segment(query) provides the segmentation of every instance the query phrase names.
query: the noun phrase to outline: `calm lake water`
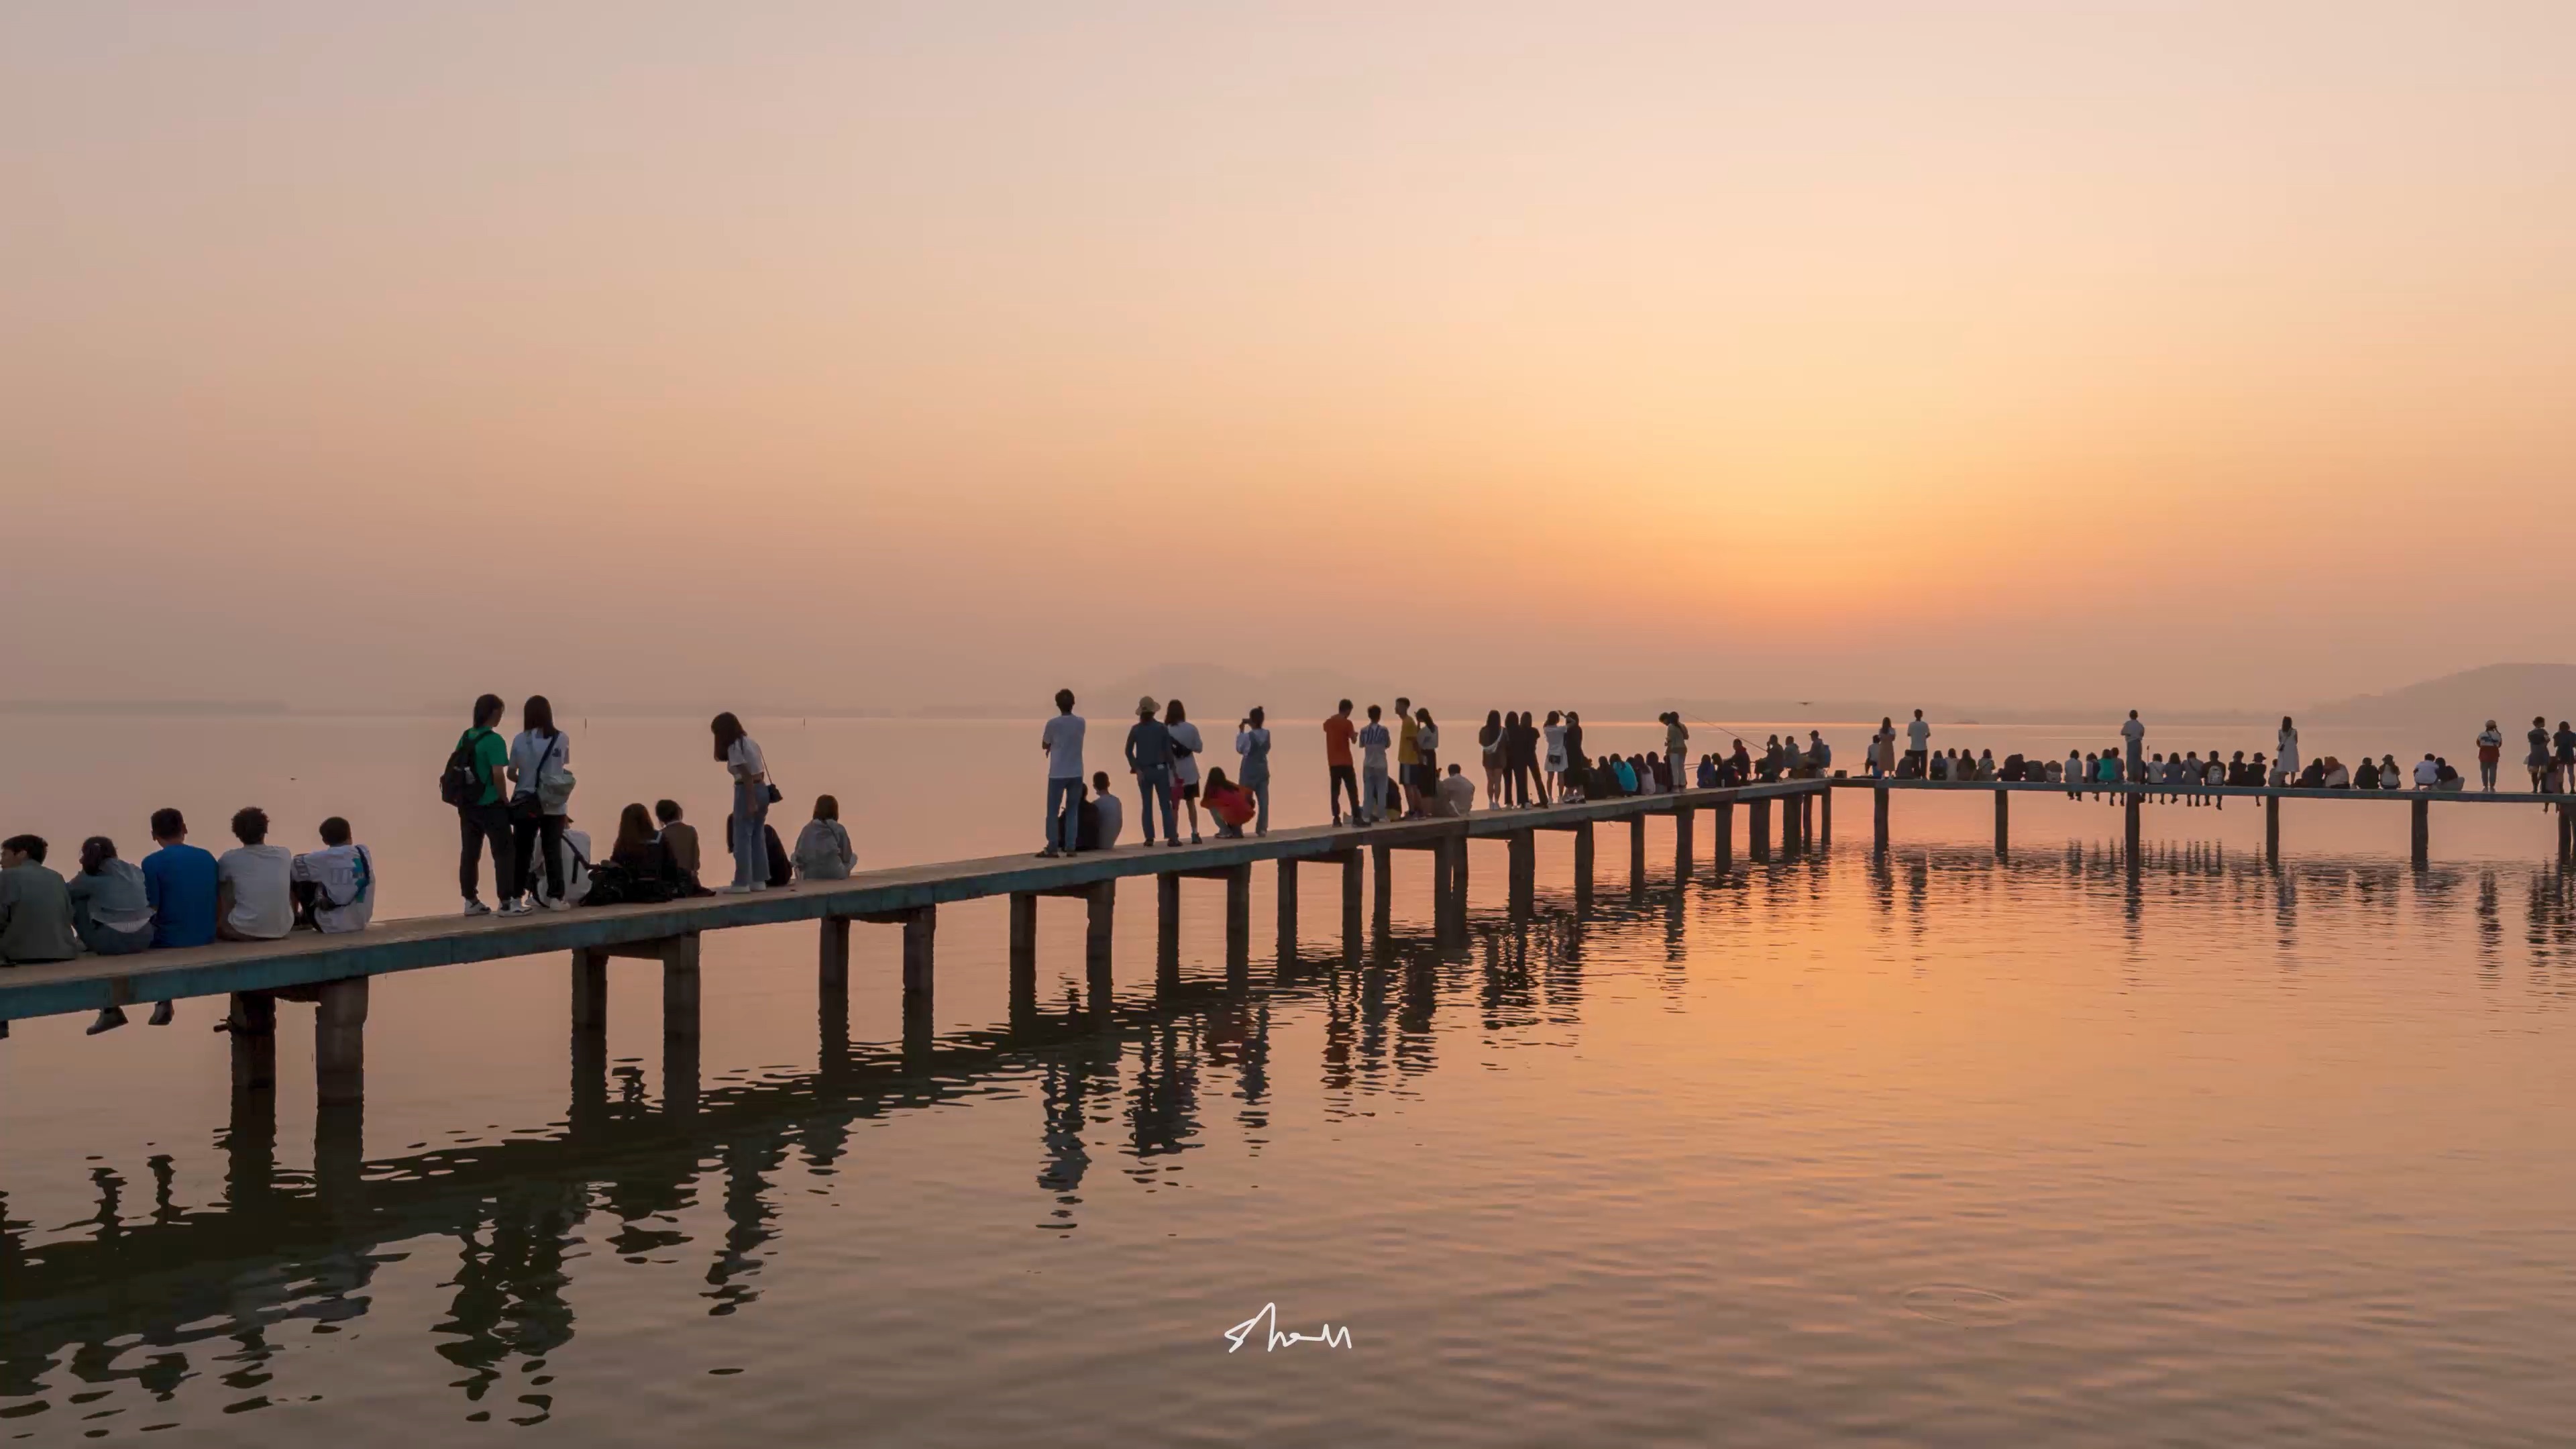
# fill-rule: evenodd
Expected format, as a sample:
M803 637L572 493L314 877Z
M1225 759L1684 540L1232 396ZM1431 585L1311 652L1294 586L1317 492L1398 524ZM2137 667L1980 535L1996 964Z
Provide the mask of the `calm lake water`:
M1149 886L1122 888L1115 1001L1083 1000L1079 908L1041 908L1040 1023L1009 1029L1002 901L942 909L935 1056L904 1064L893 929L858 927L847 1024L817 1010L812 926L709 935L694 1112L672 1112L654 966L615 964L606 1061L574 1060L561 956L381 977L374 990L362 1139L316 1117L305 1006L283 1006L274 1111L231 1102L218 1002L182 1003L179 1025L84 1038L75 1019L22 1022L0 1053L0 1440L62 1442L178 1428L200 1442L411 1441L526 1432L590 1442L1689 1444L2563 1443L2575 1418L2576 906L2536 809L2436 810L2432 870L2409 869L2402 808L2291 803L2278 872L2263 864L2260 811L2152 807L2136 875L2117 859L2117 810L2018 796L2011 856L1995 858L1987 798L1897 797L1894 849L1874 860L1860 797L1845 796L1828 850L1676 883L1666 822L1633 889L1619 833L1604 836L1594 909L1576 913L1566 839L1542 837L1536 917L1510 920L1501 846L1476 845L1471 944L1434 948L1424 862L1398 857L1394 930L1346 962L1332 893L1309 884L1301 955L1272 953L1269 872L1256 876L1254 970L1228 986L1217 887L1185 887L1182 990L1156 996ZM150 808L178 804L212 846L233 806L263 803L299 849L324 813L348 814L384 865L383 917L453 909L453 827L432 782L455 726L434 720L12 720L4 823L72 848L102 829L138 856ZM755 721L794 806L834 790L869 866L1035 847L1040 798L1034 724ZM695 719L575 724L576 815L604 835L624 800L677 796L713 843L723 784ZM1321 819L1320 744L1282 728L1283 822ZM1348 1329L1350 1346L1228 1350L1224 1332L1274 1302L1282 1330ZM1983 729L1976 743L2061 755L2108 730ZM2427 743L2311 740L2309 748L2420 754ZM2187 749L2269 744L2192 730ZM1602 741L1651 748L1643 725Z

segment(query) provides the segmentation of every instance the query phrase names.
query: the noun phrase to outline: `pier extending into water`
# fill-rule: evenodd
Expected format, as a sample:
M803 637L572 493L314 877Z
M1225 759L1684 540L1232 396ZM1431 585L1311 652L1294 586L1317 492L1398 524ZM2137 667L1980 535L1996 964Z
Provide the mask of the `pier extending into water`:
M2277 865L2284 801L2407 804L2415 866L2428 864L2432 805L2555 805L2557 863L2576 867L2576 822L2563 797L2533 794L2222 787L2180 792L2157 786L1871 779L1834 776L1359 826L1317 826L1176 847L1131 846L1058 858L1019 855L901 867L762 891L529 916L427 917L380 923L364 931L102 957L0 970L0 1019L13 1020L188 998L227 996L236 1092L273 1085L278 1001L314 1004L317 1100L327 1108L362 1102L369 981L394 972L559 952L570 953L570 1013L576 1040L604 1037L610 1002L609 961L633 957L660 963L665 1047L692 1059L699 1029L700 939L707 930L818 921L818 990L846 1010L852 922L900 926L905 1055L927 1058L932 1047L937 915L942 904L1008 896L1011 1018L1036 1014L1036 919L1043 897L1081 902L1087 918L1086 973L1096 994L1108 992L1117 881L1151 875L1156 883L1158 989L1179 986L1179 919L1187 880L1223 884L1229 977L1249 968L1251 872L1275 863L1278 941L1284 959L1296 952L1304 867L1336 871L1344 956L1358 960L1371 924L1387 929L1395 852L1423 852L1431 863L1436 939L1452 945L1466 941L1470 841L1504 841L1512 912L1526 915L1535 900L1537 832L1571 833L1577 907L1590 901L1598 827L1627 823L1632 889L1646 877L1648 819L1671 816L1676 874L1687 879L1696 869L1695 821L1711 815L1710 861L1722 872L1735 865L1738 807L1743 808L1745 857L1758 862L1830 841L1836 792L1872 791L1873 848L1887 849L1892 796L1913 791L1986 791L1994 797L1996 852L2008 853L2011 795L2023 792L2120 796L2129 869L2137 869L2144 806L2169 797L2262 799L2268 858Z

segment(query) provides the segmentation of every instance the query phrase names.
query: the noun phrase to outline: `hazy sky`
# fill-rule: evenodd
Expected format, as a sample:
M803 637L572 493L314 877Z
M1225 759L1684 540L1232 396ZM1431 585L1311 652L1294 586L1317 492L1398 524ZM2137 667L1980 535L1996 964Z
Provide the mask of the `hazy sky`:
M1552 695L1926 693L1949 700L2298 704L2498 659L2567 659L2566 546L2576 535L2576 4L2291 3L1475 4L174 4L0 0L0 600L12 617L1 698L238 696L409 703L487 688L572 698L880 702L986 698L1178 660L1399 672L1428 696L1545 679Z

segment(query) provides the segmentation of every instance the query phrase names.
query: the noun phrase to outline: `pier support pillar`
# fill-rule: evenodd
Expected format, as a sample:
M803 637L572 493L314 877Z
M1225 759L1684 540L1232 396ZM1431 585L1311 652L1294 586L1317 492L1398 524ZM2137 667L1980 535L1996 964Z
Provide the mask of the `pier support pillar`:
M1372 918L1376 932L1382 936L1391 931L1391 848L1385 845L1372 845L1371 851L1372 899Z
M935 1032L934 989L936 906L924 905L905 913L902 924L902 965L904 1049L906 1057L916 1061L925 1056Z
M2141 793L2129 789L2123 796L2125 851L2131 872L2138 870L2141 841Z
M700 936L689 932L660 942L660 956L663 966L663 1033L666 1039L696 1040L700 1032Z
M1468 901L1467 836L1462 831L1443 839L1438 852L1449 862L1447 889L1440 894L1444 910L1436 920L1436 934L1440 944L1451 946L1463 945L1467 936Z
M847 993L850 951L851 923L848 917L827 917L819 923L818 963L818 988L825 993Z
M232 992L228 1022L230 1036L233 1085L236 1091L268 1091L274 1088L276 1067L275 1023L276 999L266 992ZM273 1147L274 1129L272 1108L269 1133Z
M276 1148L276 1096L271 1079L247 1086L237 1080L230 1101L230 1113L224 1140L226 1160L226 1198L229 1207L236 1211L256 1206L274 1191ZM237 1064L243 1039L239 1025L233 1031Z
M1818 840L1821 846L1830 847L1832 840L1832 822L1835 791L1829 784L1820 796Z
M1008 1006L1010 1020L1015 1024L1031 1021L1035 1018L1036 979L1036 938L1038 902L1034 893L1014 892L1008 896Z
M1282 964L1293 962L1297 953L1299 861L1283 857L1278 863L1276 889L1277 905L1278 953Z
M1176 986L1179 978L1179 946L1181 883L1177 874L1167 872L1156 875L1157 905L1157 944L1156 981L1158 990Z
M2429 865L2429 800L2419 798L2410 802L2411 828L2411 858L2413 867L2420 870Z
M1515 831L1508 839L1509 909L1514 916L1527 916L1534 908L1535 880L1535 832L1530 830Z
M570 980L571 990L571 1027L579 1036L604 1034L608 1017L608 956L605 951L585 948L572 951Z
M1113 986L1113 951L1116 880L1103 880L1089 887L1085 895L1086 913L1085 962L1087 983L1095 1009L1106 1009Z
M1765 863L1771 859L1770 835L1771 800L1767 797L1759 797L1749 802L1749 858L1756 863Z
M1677 881L1687 881L1694 871L1694 822L1695 812L1689 805L1680 805L1675 812L1675 870Z
M1643 813L1629 817L1630 837L1629 885L1632 893L1641 892L1646 884L1646 821Z
M1230 977L1248 968L1250 925L1251 867L1249 863L1232 867L1224 878L1225 898L1227 969Z
M2280 796L2266 796L2265 806L2266 861L2269 866L2277 868L2279 861L2280 823Z
M2010 848L2009 810L2010 792L1998 788L1993 792L1994 806L1994 851L1999 859L2008 857Z
M1574 882L1578 911L1588 910L1592 905L1595 865L1595 835L1593 822L1585 821L1577 825L1574 832Z
M1889 815L1890 789L1884 783L1872 786L1873 804L1873 850L1883 855L1889 846Z
M1718 802L1713 808L1714 823L1713 858L1715 868L1721 874L1731 871L1734 864L1734 803L1730 800Z
M368 1012L369 978L361 976L322 983L318 989L315 1044L317 1101L326 1104L349 1104L364 1100L364 1030Z
M1343 852L1340 862L1341 868L1342 944L1346 959L1357 960L1364 948L1365 934L1364 856L1357 848Z
M2559 830L2558 835L2558 862L2563 868L2576 863L2576 813L2570 813L2566 801L2560 801L2557 806Z

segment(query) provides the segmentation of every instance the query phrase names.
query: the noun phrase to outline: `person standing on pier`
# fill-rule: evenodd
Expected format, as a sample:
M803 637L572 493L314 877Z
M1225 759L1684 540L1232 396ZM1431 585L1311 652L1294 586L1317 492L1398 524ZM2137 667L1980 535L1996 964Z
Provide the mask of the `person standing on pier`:
M479 895L479 858L487 841L492 860L495 889L505 915L516 911L512 895L514 876L506 778L509 751L496 729L504 714L504 703L498 695L484 694L475 701L470 729L459 739L448 765L451 776L462 766L468 777L452 797L459 813L461 844L459 883L466 917L490 914Z
M1561 770L1564 774L1560 786L1560 799L1579 800L1589 799L1590 760L1586 753L1579 712L1570 710L1565 714Z
M1667 765L1672 787L1677 790L1685 786L1683 771L1687 756L1689 732L1678 711L1666 711L1660 719L1665 727L1663 758Z
M1431 713L1425 706L1416 711L1414 738L1419 795L1426 805L1437 786L1439 765L1439 733Z
M1505 742L1506 718L1499 710L1489 710L1488 718L1477 734L1484 774L1488 809L1497 808L1502 804L1507 763Z
M726 889L729 894L769 889L772 875L766 814L775 791L767 776L764 753L732 712L723 712L713 718L714 758L725 765L733 786L733 808L727 824L735 862L734 880Z
M2132 782L2142 781L2144 756L2143 741L2145 729L2137 710L2132 709L2119 731L2125 742L2127 776Z
M1390 732L1382 722L1381 707L1373 703L1367 710L1369 723L1358 732L1357 739L1362 751L1362 774L1365 815L1354 814L1359 823L1376 824L1386 819L1389 787L1388 754L1391 743Z
M1411 818L1420 814L1424 787L1418 776L1419 755L1418 744L1418 728L1411 712L1411 700L1399 696L1395 702L1396 724L1396 780L1404 802L1404 817Z
M2526 766L2530 776L2532 793L2541 793L2549 770L2552 750L2552 741L2544 717L2535 717L2527 736Z
M2553 737L2554 747L2554 772L2557 777L2559 791L2564 791L2571 786L2571 776L2576 776L2576 729L2571 729L2569 721L2562 719Z
M1346 698L1339 700L1336 714L1323 722L1328 766L1328 793L1332 825L1340 827L1345 820L1343 800L1346 792L1349 798L1349 819L1354 825L1362 822L1365 809L1352 756L1352 744L1359 731L1352 718L1353 702Z
M1185 706L1175 698L1166 705L1164 721L1172 740L1174 767L1174 793L1178 808L1186 811L1190 826L1190 844L1201 843L1199 823L1200 767L1198 756L1204 749L1203 739L1196 725L1188 721Z
M1270 775L1269 758L1272 737L1267 729L1265 710L1256 704L1239 726L1236 748L1241 757L1240 784L1257 801L1256 835L1266 836L1270 798ZM1191 843L1197 843L1195 832Z
M1567 728L1559 711L1550 710L1543 729L1544 759L1542 779L1542 801L1551 796L1560 801L1565 798L1566 776L1569 759L1567 748Z
M2491 719L2486 722L2484 728L2476 739L2482 791L2490 794L2496 791L2501 752L2504 740L2496 721Z
M1909 768L1914 779L1928 778L1928 765L1930 728L1920 708L1913 711L1913 717L1906 729L1908 743L1905 758L1905 765Z
M513 788L510 803L514 879L501 889L510 897L504 909L528 911L540 900L550 909L567 909L561 857L561 837L572 783L568 739L555 728L549 699L539 694L523 701L523 731L510 742L508 776ZM544 896L535 893L538 858L532 853L542 844Z
M1177 846L1177 815L1173 796L1171 738L1167 727L1156 718L1157 701L1146 695L1137 702L1137 720L1128 733L1124 746L1125 760L1138 783L1141 828L1146 846L1154 843L1154 805L1159 799L1165 846ZM1077 774L1075 797L1078 804L1080 779Z
M1074 713L1075 695L1068 689L1061 689L1054 695L1059 714L1042 727L1041 749L1048 759L1048 784L1046 818L1046 844L1039 858L1053 858L1073 853L1078 841L1078 809L1083 789L1083 743L1086 722Z
M2300 776L2300 763L2298 735L2291 717L2284 716L2276 740L2276 750L2270 779L2274 785L2288 785Z

